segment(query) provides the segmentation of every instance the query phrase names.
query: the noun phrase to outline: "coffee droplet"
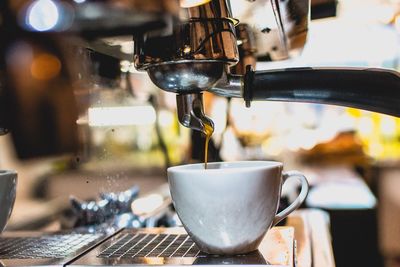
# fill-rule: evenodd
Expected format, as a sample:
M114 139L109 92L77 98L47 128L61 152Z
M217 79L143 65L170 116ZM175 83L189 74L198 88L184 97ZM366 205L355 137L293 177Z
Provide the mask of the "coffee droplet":
M209 142L211 138L212 134L214 130L213 125L205 122L204 131L206 137L205 142L204 165L205 169L207 169L208 158L208 154Z

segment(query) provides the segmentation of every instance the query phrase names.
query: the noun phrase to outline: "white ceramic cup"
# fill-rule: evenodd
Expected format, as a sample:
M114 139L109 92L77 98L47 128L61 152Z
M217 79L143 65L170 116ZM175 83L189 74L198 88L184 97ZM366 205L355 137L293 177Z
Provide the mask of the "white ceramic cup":
M179 217L185 229L200 249L206 253L224 255L243 254L256 250L267 231L299 207L306 197L308 192L308 183L304 175L296 171L282 173L283 166L281 162L265 161L242 161L234 162L208 163L208 168L204 170L204 164L195 164L176 166L168 169L168 179L173 203ZM281 192L282 185L288 178L297 178L301 183L301 191L296 200L284 210L277 214Z
M17 177L17 172L13 170L0 170L0 233L3 231L12 212L15 200L16 195Z

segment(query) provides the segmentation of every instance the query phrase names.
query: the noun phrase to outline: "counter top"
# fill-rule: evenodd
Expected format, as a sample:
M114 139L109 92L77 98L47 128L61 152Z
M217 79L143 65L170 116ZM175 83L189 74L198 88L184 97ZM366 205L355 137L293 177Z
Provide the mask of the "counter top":
M314 209L305 209L303 210L297 210L288 217L286 225L294 227L295 239L297 243L297 267L335 267L335 263L331 241L331 237L329 227L329 216L325 211Z

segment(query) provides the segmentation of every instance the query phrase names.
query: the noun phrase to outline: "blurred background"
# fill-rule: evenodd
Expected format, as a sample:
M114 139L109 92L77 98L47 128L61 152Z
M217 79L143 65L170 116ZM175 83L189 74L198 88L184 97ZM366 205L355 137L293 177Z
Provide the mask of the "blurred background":
M265 102L253 103L251 108L246 108L242 100L222 98L205 93L206 113L216 123L209 154L209 161L258 160L275 160L284 162L286 169L298 169L306 174L313 186L305 206L325 209L330 212L335 256L338 267L353 264L346 254L351 249L355 254L368 252L367 266L400 266L400 198L398 192L400 185L400 118L355 109L324 105L295 103ZM70 195L82 200L94 199L102 192L122 192L136 184L144 196L165 185L167 166L204 161L204 137L181 126L177 120L175 94L163 92L153 85L146 74L137 72L131 61L98 56L94 57L94 80L84 82L83 90L74 92L77 99L87 104L87 108L80 110L77 126L84 145L76 155L22 161L18 159L9 135L0 137L0 169L17 169L19 176L16 205L7 229L55 229L60 226L59 214L70 206ZM380 67L400 71L400 0L346 0L334 1L314 0L312 4L312 17L307 44L300 56L289 60L271 61L272 55L267 55L257 63L257 70L303 66L329 66ZM121 52L129 56L134 51L129 39L124 45L118 44ZM288 185L284 192L289 200L296 194L296 185ZM363 261L354 255L358 264ZM114 41L110 37L109 46Z

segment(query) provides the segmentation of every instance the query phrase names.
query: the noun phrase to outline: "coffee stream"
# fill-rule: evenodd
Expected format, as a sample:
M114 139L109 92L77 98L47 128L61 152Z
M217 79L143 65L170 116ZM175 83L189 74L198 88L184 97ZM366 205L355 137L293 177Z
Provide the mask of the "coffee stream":
M214 128L212 124L206 123L204 125L204 131L206 139L205 140L204 158L204 168L207 169L208 158L208 154L209 142L211 138L212 134L214 130Z

